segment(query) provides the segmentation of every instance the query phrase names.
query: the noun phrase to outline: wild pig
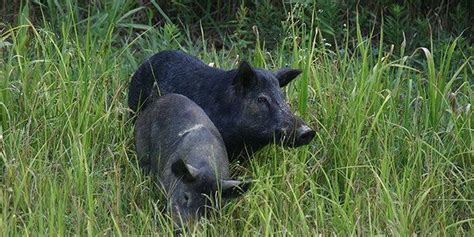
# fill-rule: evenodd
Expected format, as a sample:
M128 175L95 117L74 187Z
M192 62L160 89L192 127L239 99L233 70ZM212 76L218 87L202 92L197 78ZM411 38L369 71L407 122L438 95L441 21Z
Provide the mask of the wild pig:
M148 100L152 87L156 81L162 95L170 93L183 94L195 102L204 110L220 132L224 140L227 151L231 159L238 157L246 152L252 153L266 145L275 141L290 147L296 147L307 144L314 138L315 132L291 111L280 88L285 86L300 74L300 70L284 68L274 73L267 70L254 68L244 61L234 70L226 70L210 67L194 57L179 51L163 51L154 55L141 65L132 78L129 88L128 105L136 113L148 106Z
M228 158L222 138L217 129L202 109L192 101L183 95L168 94L150 102L146 109L139 115L135 124L136 151L141 166L149 174L156 179L165 192L168 200L168 210L178 225L187 223L202 216L210 204L208 197L216 197L216 192L221 191L220 196L224 202L230 198L238 196L249 187L249 183L230 179Z

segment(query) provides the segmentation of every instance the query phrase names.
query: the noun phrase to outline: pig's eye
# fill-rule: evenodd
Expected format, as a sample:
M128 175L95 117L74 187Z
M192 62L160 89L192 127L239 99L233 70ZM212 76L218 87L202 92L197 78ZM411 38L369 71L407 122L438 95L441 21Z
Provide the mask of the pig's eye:
M269 102L269 100L267 96L262 95L258 97L257 98L257 102L263 104L268 104Z
M184 194L183 201L183 203L187 206L189 206L190 202L190 199L188 195L186 194Z

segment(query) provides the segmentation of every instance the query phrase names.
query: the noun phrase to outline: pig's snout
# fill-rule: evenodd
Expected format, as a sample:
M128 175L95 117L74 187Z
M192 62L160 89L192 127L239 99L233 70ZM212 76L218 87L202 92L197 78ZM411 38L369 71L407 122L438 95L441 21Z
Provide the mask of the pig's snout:
M296 131L294 145L295 147L309 144L311 141L315 136L315 131L311 129L311 128L304 124L302 124L302 125L298 127Z
M295 123L297 124L288 124L281 129L278 129L277 131L285 146L292 147L296 147L309 144L311 141L315 136L315 131L308 126L303 122L299 121Z

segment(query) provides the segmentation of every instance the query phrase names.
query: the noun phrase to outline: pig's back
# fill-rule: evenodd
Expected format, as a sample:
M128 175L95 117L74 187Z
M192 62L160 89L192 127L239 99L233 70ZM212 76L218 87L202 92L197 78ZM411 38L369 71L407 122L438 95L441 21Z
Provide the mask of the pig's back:
M226 71L208 66L197 58L179 51L163 51L151 58L150 61L157 72L157 80L159 88L162 94L175 93L185 95L190 98L194 92L204 91L209 86L213 85L215 80L219 80Z
M195 57L179 51L172 51L168 50L156 54L144 62L134 74L130 83L129 88L128 103L131 110L135 113L145 109L151 102L148 100L155 82L157 83L160 94L163 95L173 93L181 94L186 96L199 104L204 93L209 93L209 91L222 89L227 84L231 82L228 79L229 75L228 71L210 67Z

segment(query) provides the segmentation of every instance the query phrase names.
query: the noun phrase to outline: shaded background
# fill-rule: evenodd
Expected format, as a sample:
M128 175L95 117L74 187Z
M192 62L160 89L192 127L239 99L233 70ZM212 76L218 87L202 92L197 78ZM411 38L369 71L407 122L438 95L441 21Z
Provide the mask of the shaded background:
M372 30L379 31L383 20L385 33L384 41L386 46L392 44L399 45L403 40L404 33L408 50L428 45L431 37L435 41L448 41L462 34L460 44L473 44L473 1L465 0L416 0L412 1L402 0L384 0L366 1L326 0L313 1L307 0L266 0L258 1L241 0L235 1L215 0L201 1L183 0L140 0L136 1L123 1L123 8L132 10L124 23L136 32L148 29L166 27L186 32L187 36L198 43L203 34L209 44L218 49L234 47L244 48L253 46L257 37L256 28L261 40L266 43L266 47L270 49L285 36L289 26L284 23L291 13L297 20L295 24L318 27L328 42L340 42L347 34L355 38L356 32L355 26L357 13L359 13L359 23L363 34L369 34ZM34 23L43 20L49 21L60 20L62 15L67 15L68 3L52 0L40 1L2 0L2 22L15 25L21 9L28 11L29 19ZM86 1L78 0L77 4L83 9L76 13L79 19L85 19L89 8L93 11L100 11L107 8L107 1Z

